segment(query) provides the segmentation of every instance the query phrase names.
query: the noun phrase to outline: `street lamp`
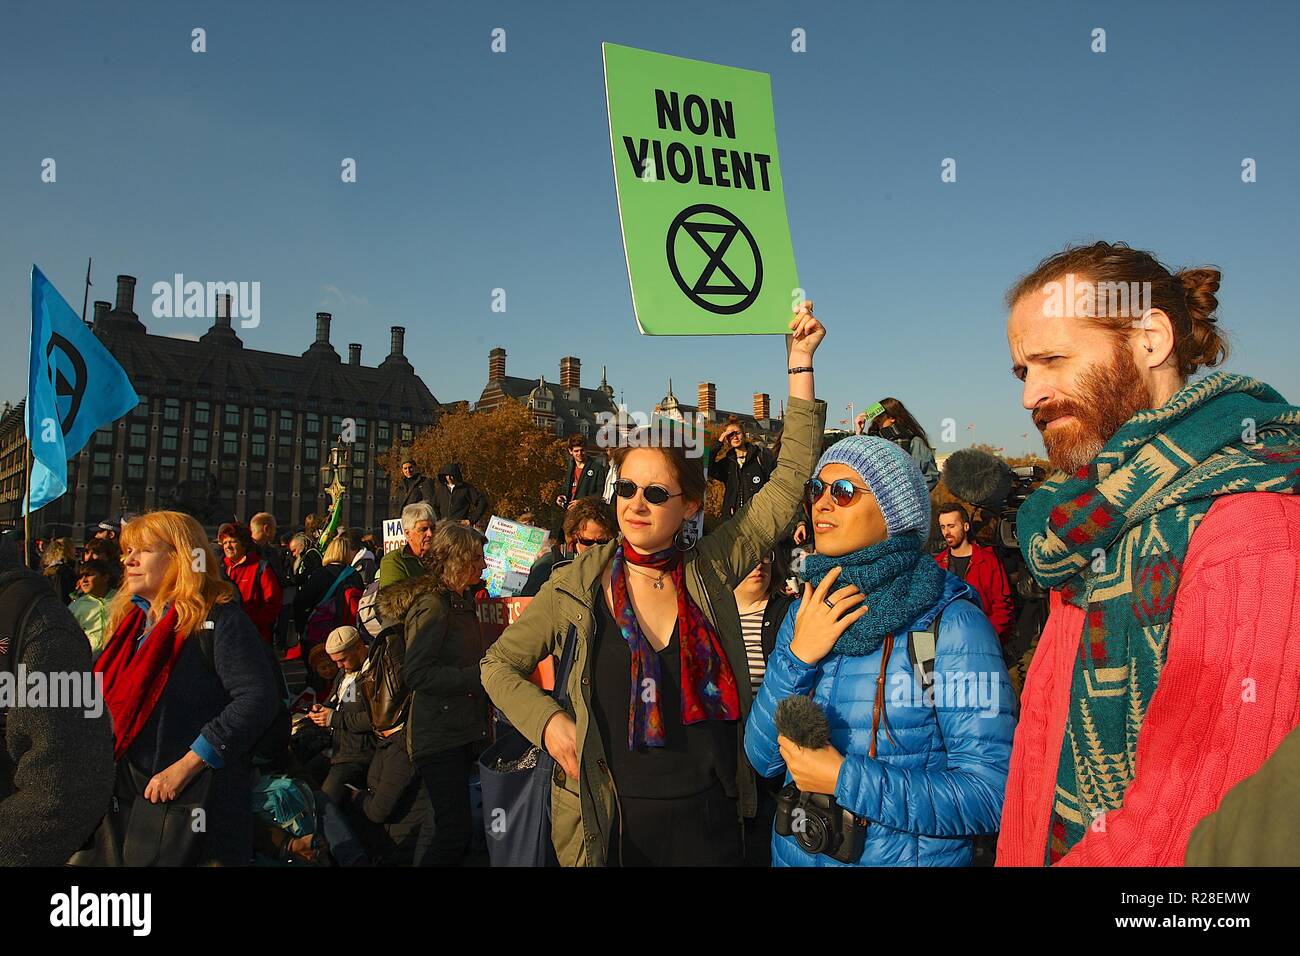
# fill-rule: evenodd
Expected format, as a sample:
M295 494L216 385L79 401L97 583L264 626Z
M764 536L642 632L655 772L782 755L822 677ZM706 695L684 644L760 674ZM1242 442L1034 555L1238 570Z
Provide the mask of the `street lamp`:
M340 499L345 495L350 484L352 467L350 461L351 447L340 439L330 450L328 460L321 468L322 483L331 499L332 508L337 506Z

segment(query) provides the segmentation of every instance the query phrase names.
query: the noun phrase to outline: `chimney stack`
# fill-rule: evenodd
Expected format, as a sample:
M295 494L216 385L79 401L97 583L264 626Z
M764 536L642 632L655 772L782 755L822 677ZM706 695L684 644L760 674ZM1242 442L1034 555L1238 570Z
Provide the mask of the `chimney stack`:
M316 334L315 343L329 345L329 338L330 326L332 319L332 314L327 312L316 312Z
M580 389L580 376L581 362L579 358L572 356L567 356L561 359L560 368L560 385L562 389Z
M215 324L218 327L231 327L231 315L232 295L224 293L217 296Z
M390 356L395 356L400 357L404 356L404 338L405 328L401 326L394 326L390 328L391 335Z
M698 399L697 403L700 411L708 418L711 418L716 409L716 387L715 383L705 382L698 385Z
M134 314L133 303L135 286L137 281L135 277L126 275L119 275L117 278L116 311Z
M507 353L504 348L497 347L491 350L489 354L489 381L497 381L505 378L506 370L506 361Z
M359 343L350 343L348 347L349 349L349 365L354 366L361 366L361 359L362 345Z
M754 417L760 421L765 421L770 418L770 396L766 393L754 393L753 402Z
M111 309L111 303L100 300L93 303L93 326L100 327L103 320Z

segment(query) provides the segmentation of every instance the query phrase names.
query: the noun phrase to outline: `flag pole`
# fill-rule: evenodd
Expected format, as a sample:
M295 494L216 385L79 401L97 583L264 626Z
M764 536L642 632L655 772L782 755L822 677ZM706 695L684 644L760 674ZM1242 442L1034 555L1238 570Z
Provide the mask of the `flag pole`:
M88 259L88 265L85 283L85 289L83 295L83 307L81 317L83 324L85 323L89 289L92 285L91 278L91 265L93 262L93 256Z
M33 546L30 536L30 483L33 460L31 439L29 434L26 441L23 500L24 512L23 518L24 524L23 552L24 565L30 569L32 565Z

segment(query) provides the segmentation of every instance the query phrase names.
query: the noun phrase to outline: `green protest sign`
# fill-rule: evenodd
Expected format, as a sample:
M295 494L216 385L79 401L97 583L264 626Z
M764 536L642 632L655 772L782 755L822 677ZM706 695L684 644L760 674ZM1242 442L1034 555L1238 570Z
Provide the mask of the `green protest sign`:
M636 319L643 335L787 333L797 294L798 283L783 193L769 75L604 43L603 48L612 152L619 211Z

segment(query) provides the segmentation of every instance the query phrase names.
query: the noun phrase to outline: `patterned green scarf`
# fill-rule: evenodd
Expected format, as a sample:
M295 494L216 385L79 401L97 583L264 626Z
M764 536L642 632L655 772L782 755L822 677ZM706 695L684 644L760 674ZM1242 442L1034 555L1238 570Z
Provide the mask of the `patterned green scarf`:
M1043 587L1061 588L1063 599L1087 611L1072 684L1070 709L1059 765L1046 863L1054 863L1074 845L1099 816L1120 806L1135 773L1136 739L1165 661L1168 631L1181 572L1192 533L1220 495L1253 492L1296 493L1300 486L1300 408L1288 404L1273 388L1248 377L1219 372L1181 389L1163 407L1138 413L1121 427L1089 465L1070 476L1058 471L1021 505L1017 525L1022 551L1033 575Z

